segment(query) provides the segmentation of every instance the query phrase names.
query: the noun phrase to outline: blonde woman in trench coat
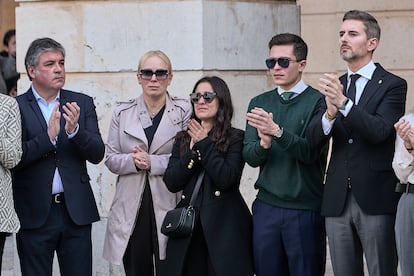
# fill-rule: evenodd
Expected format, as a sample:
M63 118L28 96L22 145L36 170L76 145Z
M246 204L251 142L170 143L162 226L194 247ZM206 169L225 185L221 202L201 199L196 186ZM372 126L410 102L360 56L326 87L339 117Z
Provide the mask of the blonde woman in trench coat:
M106 165L110 171L118 175L115 196L109 213L103 253L104 258L116 265L123 263L126 275L152 276L159 270L160 260L165 259L165 253L167 237L160 233L161 224L166 212L174 208L180 199L180 195L168 191L162 179L168 163L176 133L185 129L192 112L190 102L186 99L171 96L166 90L172 79L171 64L167 56L162 51L149 51L140 59L137 77L143 93L133 100L120 103L114 110L110 126L107 145Z

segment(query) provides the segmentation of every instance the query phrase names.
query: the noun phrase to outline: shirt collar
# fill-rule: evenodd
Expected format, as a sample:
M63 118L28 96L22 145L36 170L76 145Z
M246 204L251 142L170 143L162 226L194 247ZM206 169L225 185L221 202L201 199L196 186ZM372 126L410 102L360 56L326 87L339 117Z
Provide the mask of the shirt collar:
M348 67L348 80L350 77L350 75L354 74L358 74L368 80L371 80L373 74L376 68L376 66L372 60L370 62L356 72L352 72Z
M45 101L46 100L42 98L36 90L32 84L31 88L34 96L37 102L41 101ZM60 99L60 90L59 90L56 97L53 101L54 102L58 102Z
M280 95L284 92L290 91L295 93L298 94L302 93L303 91L307 89L308 85L301 79L295 86L288 90L283 90L283 89L279 87L277 88L278 92L279 96Z

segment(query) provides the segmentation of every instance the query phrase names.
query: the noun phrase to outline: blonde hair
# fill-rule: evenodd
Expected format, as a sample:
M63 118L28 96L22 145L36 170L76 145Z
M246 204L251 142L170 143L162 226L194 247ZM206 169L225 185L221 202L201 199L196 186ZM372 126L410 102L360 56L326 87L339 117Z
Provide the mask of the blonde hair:
M167 55L163 52L159 50L153 50L146 52L140 59L138 65L138 72L142 69L142 65L149 57L156 56L158 57L166 63L168 68L169 73L173 72L172 71L172 66L170 60Z

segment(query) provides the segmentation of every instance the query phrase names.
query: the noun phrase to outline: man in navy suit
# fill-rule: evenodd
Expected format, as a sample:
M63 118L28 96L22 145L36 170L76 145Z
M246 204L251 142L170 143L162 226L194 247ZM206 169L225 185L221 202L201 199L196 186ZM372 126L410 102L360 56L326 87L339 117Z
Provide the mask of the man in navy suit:
M397 276L397 261L394 234L395 213L399 195L394 192L397 179L392 169L392 163L396 133L393 126L404 113L407 88L407 84L405 80L387 71L380 65L372 61L373 53L378 45L380 37L380 28L376 18L365 12L353 10L345 13L339 33L340 56L347 62L348 72L339 78L334 74L325 74L320 80L319 89L325 96L326 106L308 128L308 138L313 145L327 142L332 136L332 152L327 172L322 205L322 214L326 216L326 230L328 238L333 269L335 276L363 276L363 254L365 256L369 274L379 276Z
M61 44L49 38L42 38L32 41L25 58L25 66L32 84L28 92L16 97L21 111L23 155L20 163L13 171L13 190L16 210L21 223L21 229L17 236L17 246L23 275L43 276L52 275L52 266L54 254L56 251L62 276L92 275L92 257L91 226L99 217L87 170L86 160L96 165L104 158L104 145L98 127L96 111L92 98L83 94L62 89L65 82L65 50Z

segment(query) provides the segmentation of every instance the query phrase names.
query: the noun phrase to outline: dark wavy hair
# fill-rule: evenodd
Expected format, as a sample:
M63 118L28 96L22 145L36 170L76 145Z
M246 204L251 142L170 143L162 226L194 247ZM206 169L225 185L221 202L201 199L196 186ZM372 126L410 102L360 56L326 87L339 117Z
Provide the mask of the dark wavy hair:
M201 83L209 83L212 87L213 91L217 94L217 98L219 103L217 112L215 116L213 126L209 133L209 137L214 141L219 151L225 152L229 145L229 138L232 132L232 126L231 122L233 115L234 110L231 98L230 90L224 80L216 76L206 76L197 81L193 88L192 93L194 93L197 87ZM180 151L183 152L187 150L191 139L187 131L183 131L177 134L177 139L181 144ZM192 104L193 109L193 113L192 118L198 119L195 115L194 108L194 104Z

